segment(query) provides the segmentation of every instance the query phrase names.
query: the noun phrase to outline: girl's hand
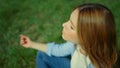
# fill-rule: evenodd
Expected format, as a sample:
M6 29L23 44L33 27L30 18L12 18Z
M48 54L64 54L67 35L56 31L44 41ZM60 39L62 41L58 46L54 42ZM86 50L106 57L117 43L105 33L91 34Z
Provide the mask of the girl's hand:
M20 35L20 45L26 48L30 48L32 44L32 42L29 37L28 37L24 35Z

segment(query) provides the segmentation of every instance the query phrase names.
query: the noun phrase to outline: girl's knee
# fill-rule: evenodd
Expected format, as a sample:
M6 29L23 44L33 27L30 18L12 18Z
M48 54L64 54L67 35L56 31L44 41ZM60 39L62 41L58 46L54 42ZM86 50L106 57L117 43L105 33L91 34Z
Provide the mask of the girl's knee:
M43 57L47 56L47 54L41 51L38 51L37 54L37 58L43 58Z

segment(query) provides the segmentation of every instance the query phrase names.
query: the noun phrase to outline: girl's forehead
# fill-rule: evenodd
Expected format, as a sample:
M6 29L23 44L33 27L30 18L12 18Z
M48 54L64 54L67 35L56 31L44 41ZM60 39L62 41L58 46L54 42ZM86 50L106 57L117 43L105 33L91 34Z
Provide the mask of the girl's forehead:
M78 18L78 9L75 9L71 14L70 19L76 27L77 24Z
M78 9L76 9L71 13L71 17L78 17Z

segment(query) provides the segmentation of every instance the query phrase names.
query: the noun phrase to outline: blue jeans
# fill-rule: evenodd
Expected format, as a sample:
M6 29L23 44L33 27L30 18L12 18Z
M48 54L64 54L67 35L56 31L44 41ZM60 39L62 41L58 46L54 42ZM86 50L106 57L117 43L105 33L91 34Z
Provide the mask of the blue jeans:
M48 56L47 54L43 52L39 51L37 54L36 61L36 68L70 68L70 59L66 57L62 57Z

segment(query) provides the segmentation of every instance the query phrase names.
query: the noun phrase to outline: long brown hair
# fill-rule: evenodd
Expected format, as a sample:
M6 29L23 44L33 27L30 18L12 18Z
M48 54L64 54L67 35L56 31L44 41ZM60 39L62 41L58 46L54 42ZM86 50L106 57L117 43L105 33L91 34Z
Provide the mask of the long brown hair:
M96 68L112 68L112 67L115 63L117 59L116 41L116 34L114 18L112 12L106 7L100 4L83 4L85 5L81 5L76 8L79 12L78 19L77 28L77 32L80 44L82 48L86 53L89 57L95 67Z

